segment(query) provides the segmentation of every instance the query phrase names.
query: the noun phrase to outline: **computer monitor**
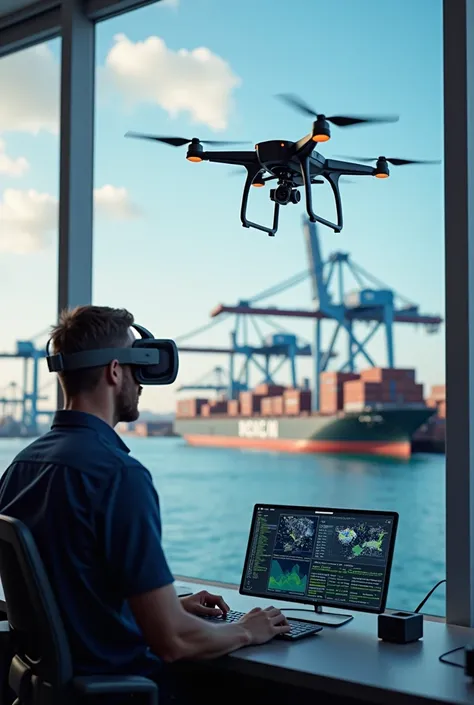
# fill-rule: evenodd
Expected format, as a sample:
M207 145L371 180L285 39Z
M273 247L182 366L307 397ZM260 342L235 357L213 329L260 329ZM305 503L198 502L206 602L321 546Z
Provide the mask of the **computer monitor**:
M329 626L340 626L352 619L352 615L323 611L323 606L375 613L382 613L385 608L398 522L397 512L257 504L254 509L240 588L240 594L311 605L311 609L292 609L286 616Z

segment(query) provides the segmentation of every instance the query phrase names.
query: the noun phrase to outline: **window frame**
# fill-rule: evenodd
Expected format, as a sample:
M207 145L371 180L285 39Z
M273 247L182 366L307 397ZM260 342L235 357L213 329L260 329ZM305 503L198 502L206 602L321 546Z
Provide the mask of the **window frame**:
M474 627L474 258L469 256L474 253L474 0L443 0L445 237L446 327L446 377L448 410L446 428L447 446L446 457L446 622ZM92 302L93 187L95 44L95 23L161 0L46 0L39 0L16 12L0 16L0 57L57 37L62 37L59 240L58 309ZM71 104L82 105L80 115L71 108ZM81 91L81 102L73 97Z

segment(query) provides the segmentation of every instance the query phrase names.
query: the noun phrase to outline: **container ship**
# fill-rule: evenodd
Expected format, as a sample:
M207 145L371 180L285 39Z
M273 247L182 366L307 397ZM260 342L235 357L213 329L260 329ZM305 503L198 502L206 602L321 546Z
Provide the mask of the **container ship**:
M436 411L415 433L412 440L412 451L418 452L445 453L446 447L446 385L436 385L431 388L430 396L426 399L427 405Z
M258 449L300 453L326 453L387 456L409 458L412 451L412 437L419 428L423 427L436 412L436 408L425 403L423 396L423 385L416 383L414 369L373 368L356 373L323 372L320 377L319 411L312 411L312 392L307 389L286 388L278 385L261 384L251 391L241 392L238 399L181 399L177 404L175 431L191 445Z

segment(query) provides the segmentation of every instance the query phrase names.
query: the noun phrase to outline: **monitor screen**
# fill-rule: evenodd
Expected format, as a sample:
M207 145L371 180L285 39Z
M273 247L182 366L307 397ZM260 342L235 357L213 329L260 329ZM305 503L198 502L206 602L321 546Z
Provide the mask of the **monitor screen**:
M385 610L398 518L398 513L392 512L269 505L255 505L240 590L241 594L324 606L345 607L354 610L379 613Z

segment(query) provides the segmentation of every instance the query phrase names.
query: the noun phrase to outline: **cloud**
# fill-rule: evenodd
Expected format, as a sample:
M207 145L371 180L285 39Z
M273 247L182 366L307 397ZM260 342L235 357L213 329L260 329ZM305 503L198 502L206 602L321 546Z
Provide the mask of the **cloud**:
M120 220L124 220L134 218L140 216L141 212L137 205L132 202L126 188L113 186L108 184L94 190L96 212L111 219Z
M123 34L119 34L114 37L115 43L107 55L105 69L105 81L117 88L130 103L150 103L158 105L175 118L180 112L187 112L194 122L205 124L215 130L224 130L227 126L230 112L232 108L232 91L241 84L240 78L233 73L228 63L205 47L196 48L192 50L182 49L175 51L167 47L164 41L156 36L151 36L142 41L133 42Z
M3 198L0 202L0 252L5 252L17 254L25 254L39 251L48 248L52 242L52 238L58 227L58 200L48 193L40 193L34 189L20 190L10 188L4 191ZM138 216L141 212L131 200L125 188L106 185L94 191L96 214L110 219L121 220Z
M23 191L12 189L6 189L3 194L3 200L0 200L0 251L21 254L37 251L49 246L52 234L57 227L57 200L51 195L44 193L40 193L32 189Z
M0 175L5 175L9 177L22 177L29 169L29 163L24 157L12 158L6 152L6 146L4 141L0 138Z
M47 45L42 44L1 59L0 64L0 84L1 88L0 111L0 131L20 131L35 134L43 130L58 134L59 114L60 79L59 66L51 51Z

